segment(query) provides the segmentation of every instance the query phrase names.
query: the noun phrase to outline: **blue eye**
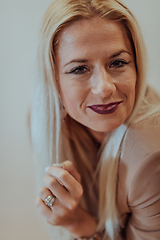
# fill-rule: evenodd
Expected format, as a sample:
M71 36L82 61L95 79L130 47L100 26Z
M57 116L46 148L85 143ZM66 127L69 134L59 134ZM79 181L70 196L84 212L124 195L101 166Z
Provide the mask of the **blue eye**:
M69 72L66 73L71 74L69 73L77 74L83 74L87 72L88 70L89 69L85 66L79 66L74 68Z
M110 68L120 68L130 63L131 62L127 62L123 60L116 60L112 62L110 66Z

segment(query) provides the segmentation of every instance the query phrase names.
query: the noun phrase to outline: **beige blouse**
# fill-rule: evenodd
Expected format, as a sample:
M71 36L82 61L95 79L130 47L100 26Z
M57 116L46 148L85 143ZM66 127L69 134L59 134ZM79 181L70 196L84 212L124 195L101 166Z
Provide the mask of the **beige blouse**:
M118 193L117 194L117 203L123 226L125 229L125 234L126 236L121 239L134 240L160 240L160 119L154 117L148 120L143 121L130 127L127 132L122 146L122 150L119 167Z

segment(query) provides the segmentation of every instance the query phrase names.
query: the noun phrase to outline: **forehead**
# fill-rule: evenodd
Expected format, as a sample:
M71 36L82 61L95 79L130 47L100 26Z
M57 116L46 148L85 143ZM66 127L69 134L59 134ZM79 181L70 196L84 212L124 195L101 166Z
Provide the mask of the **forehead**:
M116 21L99 18L95 18L91 19L85 19L76 21L67 26L62 29L57 38L58 42L56 50L61 54L62 52L71 55L74 51L74 54L79 53L85 54L86 50L87 53L96 50L104 48L107 49L108 54L113 51L118 51L120 47L130 49L131 45L124 27L121 23Z

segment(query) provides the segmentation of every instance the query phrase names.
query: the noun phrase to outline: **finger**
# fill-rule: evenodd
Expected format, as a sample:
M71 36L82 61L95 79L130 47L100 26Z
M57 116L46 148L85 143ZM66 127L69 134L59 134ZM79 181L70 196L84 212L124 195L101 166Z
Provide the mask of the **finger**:
M76 207L79 202L79 199L76 199L72 197L68 191L57 182L55 178L52 177L47 175L47 176L44 177L44 182L47 188L48 187L50 189L47 194L45 192L45 196L51 192L52 195L56 197L56 200L53 206L52 211L53 209L55 213L55 211L57 207L62 210L63 209L70 209L70 210ZM44 189L46 189L45 187ZM42 190L43 192L43 189Z
M39 195L41 196L37 199L37 204L36 202L37 207L42 215L46 220L49 223L56 226L57 224L58 226L61 220L61 219L65 213L65 209L63 205L62 205L58 199L59 198L55 198L55 202L54 202L53 206L50 207L46 205L44 201L48 196L55 197L52 193L48 188L43 187L40 191Z
M63 167L63 169L67 170L80 184L81 181L81 177L73 163L74 162L72 162L68 160L62 163Z
M59 184L56 179L48 175L44 177L44 183L46 187L44 189L48 188L49 190L47 194L46 193L44 194L45 196L50 193L54 196L56 197L56 201L53 206L54 207L58 205L59 207L61 204L61 207L66 207L70 209L71 204L73 205L75 202L75 200L66 189ZM43 188L41 191L43 192Z
M62 192L62 188L64 193L65 187L67 190L65 193L68 191L71 195L73 197L77 199L81 197L83 192L83 190L81 184L66 170L52 166L47 170L48 175L54 178L52 179L51 183L51 185L50 187L54 186L54 190L56 190L57 187L60 187L57 183L60 182L64 187L61 186L61 190ZM57 181L53 180L56 179Z
M50 208L44 204L44 202L39 196L36 201L36 206L39 211L46 220L48 222L50 222L50 220L52 217L52 212L51 208Z
M81 177L77 170L76 169L74 165L71 161L68 160L64 162L59 164L60 163L56 163L51 166L62 168L66 170L79 182L81 182ZM48 170L49 166L48 168L45 169Z
M39 195L42 200L43 200L46 205L47 206L51 208L53 205L54 203L55 205L56 198L51 191L47 188L42 188L40 191Z
M64 223L64 219L66 219L66 215L68 215L70 211L67 211L69 210L58 205L55 207L53 207L53 210L46 206L41 198L39 197L36 202L37 209L38 209L41 214L45 219L47 222L55 226L59 226L63 224L61 223Z

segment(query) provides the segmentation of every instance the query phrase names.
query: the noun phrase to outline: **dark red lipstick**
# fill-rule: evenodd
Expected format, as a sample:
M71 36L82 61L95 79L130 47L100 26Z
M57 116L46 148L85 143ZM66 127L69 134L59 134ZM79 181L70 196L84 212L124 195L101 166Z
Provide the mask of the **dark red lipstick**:
M113 102L108 104L92 105L87 107L89 108L93 111L99 114L110 114L116 111L121 103L123 102L121 101L117 101L119 102Z

